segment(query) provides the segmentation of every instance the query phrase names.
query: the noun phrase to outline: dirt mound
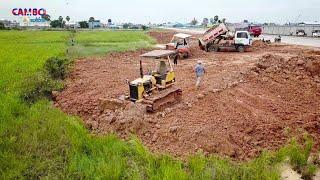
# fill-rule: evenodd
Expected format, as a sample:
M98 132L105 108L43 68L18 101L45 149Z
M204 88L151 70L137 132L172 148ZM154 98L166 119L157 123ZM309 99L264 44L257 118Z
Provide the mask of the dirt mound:
M307 50L303 52L307 55L318 55L319 57L320 53L320 50Z
M156 39L159 44L165 44L170 42L174 34L176 34L176 32L172 31L151 31L147 33L149 34L147 35L149 35L155 39Z
M125 139L134 134L141 138L144 144L154 151L169 153L180 157L200 151L206 154L216 153L238 159L246 159L258 156L263 149L275 150L283 145L293 136L300 135L307 132L314 137L317 149L320 144L320 110L319 55L305 55L305 48L290 46L266 46L263 51L270 53L263 56L260 51L256 51L241 53L231 52L208 53L201 51L192 51L198 53L203 53L203 56L197 54L186 60L179 61L178 65L174 67L176 74L176 86L182 89L183 93L182 102L157 113L147 114L143 104L134 104L128 101L123 101L122 95L128 94L129 90L126 80L132 80L139 77L139 55L145 52L144 50L124 53L114 53L98 59L84 59L76 61L74 69L63 92L59 93L54 104L69 114L74 114L82 117L88 128L98 134L114 133ZM195 90L195 83L194 66L200 58L203 62L207 70L200 89ZM143 61L143 70L153 69L155 65L153 61ZM102 101L110 98L116 99L111 105Z
M252 46L256 47L261 48L267 47L269 45L267 43L262 41L263 40L256 40L252 42Z
M254 51L261 50L268 47L270 44L266 43L268 42L264 42L261 40L255 40L252 42L252 46L248 49Z
M293 76L298 78L299 79L308 76L312 77L316 80L318 80L320 73L320 56L302 56L301 54L297 56L287 59L281 58L283 57L272 55L273 54L269 54L265 55L257 62L256 66L253 70L258 73L265 72L270 74L273 73L282 73L286 75L288 77L292 77Z

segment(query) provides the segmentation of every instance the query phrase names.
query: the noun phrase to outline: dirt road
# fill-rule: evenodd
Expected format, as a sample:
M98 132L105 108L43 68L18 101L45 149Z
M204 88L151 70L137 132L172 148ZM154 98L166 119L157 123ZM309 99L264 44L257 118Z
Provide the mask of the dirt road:
M68 81L66 89L57 96L55 105L68 113L81 116L89 129L98 134L114 133L125 139L135 134L153 151L172 154L180 157L201 151L206 154L216 153L238 159L245 159L256 157L263 149L274 150L286 143L289 139L295 136L301 137L302 132L308 132L316 141L315 149L320 147L320 53L318 49L286 45L266 45L260 42L247 52L243 53L231 52L207 53L200 50L196 46L192 47L192 58L185 60L180 60L177 66L175 66L177 86L183 90L183 101L160 112L152 114L146 113L143 105L126 102L125 107L112 111L101 108L101 101L106 98L118 98L129 91L126 79L133 80L139 76L139 55L146 50L141 50L136 52L116 53L100 58L83 59L76 61L75 67ZM198 60L203 60L207 72L199 90L195 90L195 83L194 66ZM172 32L160 32L151 34L157 39L168 42L172 36ZM146 61L144 70L154 68L155 64L151 61Z

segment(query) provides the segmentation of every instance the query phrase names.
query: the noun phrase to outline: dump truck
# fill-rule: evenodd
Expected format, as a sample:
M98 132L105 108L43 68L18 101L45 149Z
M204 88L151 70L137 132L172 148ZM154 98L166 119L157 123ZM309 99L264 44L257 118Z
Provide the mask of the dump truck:
M199 47L203 50L209 52L213 51L217 52L221 50L235 50L239 52L244 52L247 47L251 46L252 42L252 39L249 32L247 31L241 31L231 32L224 23L220 23L219 25L211 28L204 33L202 37L199 38Z

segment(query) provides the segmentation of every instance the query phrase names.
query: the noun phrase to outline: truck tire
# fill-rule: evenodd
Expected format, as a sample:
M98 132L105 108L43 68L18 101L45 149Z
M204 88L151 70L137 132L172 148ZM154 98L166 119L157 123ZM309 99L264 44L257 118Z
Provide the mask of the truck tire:
M185 59L189 58L189 53L187 52L182 55L183 57L183 59Z
M215 52L219 52L219 50L220 50L218 46L215 46L213 50Z
M241 53L243 53L245 50L244 46L241 46L241 45L237 47L237 51Z
M214 45L210 44L208 44L206 50L207 48L207 52L211 52L214 51Z

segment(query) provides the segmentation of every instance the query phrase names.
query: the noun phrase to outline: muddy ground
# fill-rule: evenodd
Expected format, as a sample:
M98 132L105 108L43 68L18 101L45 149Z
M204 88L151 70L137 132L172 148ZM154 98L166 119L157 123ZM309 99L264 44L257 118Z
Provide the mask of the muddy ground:
M125 106L114 111L103 109L103 99L112 98L116 99L130 92L125 80L132 80L139 77L139 55L147 51L143 50L124 53L114 53L104 57L83 59L76 61L74 69L69 78L65 89L56 98L55 105L70 114L79 115L91 131L99 134L114 133L125 139L135 133L153 152L168 153L181 157L201 151L206 154L215 153L228 156L240 160L245 160L259 155L262 150L275 150L280 147L293 137L300 136L306 131L315 139L315 150L320 148L320 50L306 47L281 44L272 44L268 45L261 42L255 42L255 46L244 53L230 52L207 53L198 49L194 39L192 50L192 58L185 60L179 60L178 66L175 66L177 86L183 90L183 101L160 112L152 114L146 113L143 105L126 102ZM195 85L195 75L193 70L197 60L201 60L205 63L206 73L200 89L196 90ZM163 43L170 41L173 32L152 32L151 36ZM144 72L155 67L155 63L151 61L144 61Z

